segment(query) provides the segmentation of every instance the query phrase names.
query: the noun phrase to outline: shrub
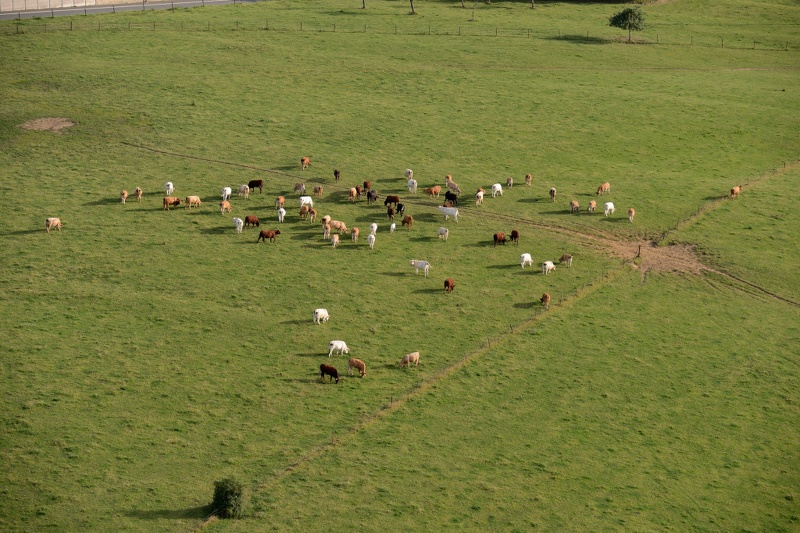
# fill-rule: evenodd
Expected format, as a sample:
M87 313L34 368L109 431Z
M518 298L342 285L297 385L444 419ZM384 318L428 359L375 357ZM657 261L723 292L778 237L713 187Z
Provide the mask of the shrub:
M243 486L240 482L230 478L215 481L214 495L212 505L213 513L222 518L238 518L242 517L245 504L245 498Z

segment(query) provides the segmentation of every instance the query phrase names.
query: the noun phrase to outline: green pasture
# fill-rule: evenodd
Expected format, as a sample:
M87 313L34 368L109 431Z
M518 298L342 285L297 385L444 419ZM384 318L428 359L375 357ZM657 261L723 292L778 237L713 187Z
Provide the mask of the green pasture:
M622 4L494 2L463 10L457 2L418 0L414 17L404 1L337 2L260 2L256 5L0 22L0 189L8 204L0 216L2 283L0 330L3 336L0 460L4 466L0 528L9 531L191 531L209 514L214 481L231 476L245 483L250 501L244 520L212 522L208 530L493 530L792 530L798 527L797 381L798 217L792 209L798 176L798 5L794 2L667 2L642 7L652 25L628 46L606 21ZM632 257L611 253L608 241L697 244L698 257L713 270L702 274L640 271ZM326 189L316 209L361 230L361 239L332 249L318 225L298 219L297 181ZM348 203L347 188L369 179L381 195L400 194L415 225L390 233L383 204ZM462 186L459 222L445 221L421 188L443 183L446 173ZM367 378L346 376L346 357L325 357L331 339L342 339L367 365ZM266 190L232 200L233 214L219 213L220 189L264 178ZM259 215L262 229L282 229L276 243L256 243L257 229L236 235L230 218ZM531 252L536 265L571 252L575 263L547 275L518 265L520 252ZM584 211L601 182L610 181L616 213L609 217ZM177 196L200 195L199 209L161 209L164 181L174 181ZM22 123L42 117L68 117L76 124L58 133L22 129ZM472 194L510 176L516 185L475 208ZM319 364L334 363L344 377L338 385L319 381ZM521 245L492 246L493 232L520 230ZM119 203L119 190L144 188L143 202ZM414 197L405 190L404 170L412 167L421 191ZM273 204L276 195L286 196L287 221L279 225ZM402 354L419 350L419 368L398 369ZM64 231L47 234L42 226L49 215L63 219ZM415 275L409 259L430 260L431 276ZM380 224L374 251L365 244L370 223ZM311 324L316 307L329 309L330 323ZM443 295L443 278L456 279L455 293ZM537 301L545 290L554 298L548 312ZM725 198L731 186L746 185L736 201ZM435 237L440 225L450 228L447 243ZM579 215L567 212L573 198L583 207ZM302 172L298 160L306 154L313 164ZM638 210L633 225L625 217L628 206Z

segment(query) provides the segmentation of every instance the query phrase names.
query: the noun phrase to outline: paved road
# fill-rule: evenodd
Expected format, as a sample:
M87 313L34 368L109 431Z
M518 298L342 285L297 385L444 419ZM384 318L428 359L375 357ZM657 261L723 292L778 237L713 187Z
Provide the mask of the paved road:
M150 1L131 4L90 6L82 7L67 7L63 8L14 11L0 13L0 20L8 20L30 18L40 18L60 16L69 16L105 13L113 13L125 11L135 11L180 8L185 8L216 5L223 5L247 2L255 2L260 0L177 0L173 1Z

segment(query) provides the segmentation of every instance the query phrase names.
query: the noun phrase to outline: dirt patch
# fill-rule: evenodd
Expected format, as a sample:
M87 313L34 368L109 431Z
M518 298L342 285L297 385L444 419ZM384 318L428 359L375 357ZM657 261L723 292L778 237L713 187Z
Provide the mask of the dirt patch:
M23 129L42 131L52 131L58 133L63 129L76 125L75 122L67 118L49 117L44 117L46 118L33 119L21 125Z
M710 269L700 261L693 246L689 245L676 244L665 246L657 246L652 241L628 242L607 240L606 245L613 255L629 260L637 259L633 263L643 270L650 270L660 272L676 272L694 274L699 274Z

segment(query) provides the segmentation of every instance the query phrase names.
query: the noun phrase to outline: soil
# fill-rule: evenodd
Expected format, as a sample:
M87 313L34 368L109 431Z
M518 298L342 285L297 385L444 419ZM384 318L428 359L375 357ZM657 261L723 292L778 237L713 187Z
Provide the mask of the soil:
M60 133L61 130L75 125L75 122L67 118L49 117L43 117L45 118L33 119L21 125L22 128L30 130L43 131L50 131Z

